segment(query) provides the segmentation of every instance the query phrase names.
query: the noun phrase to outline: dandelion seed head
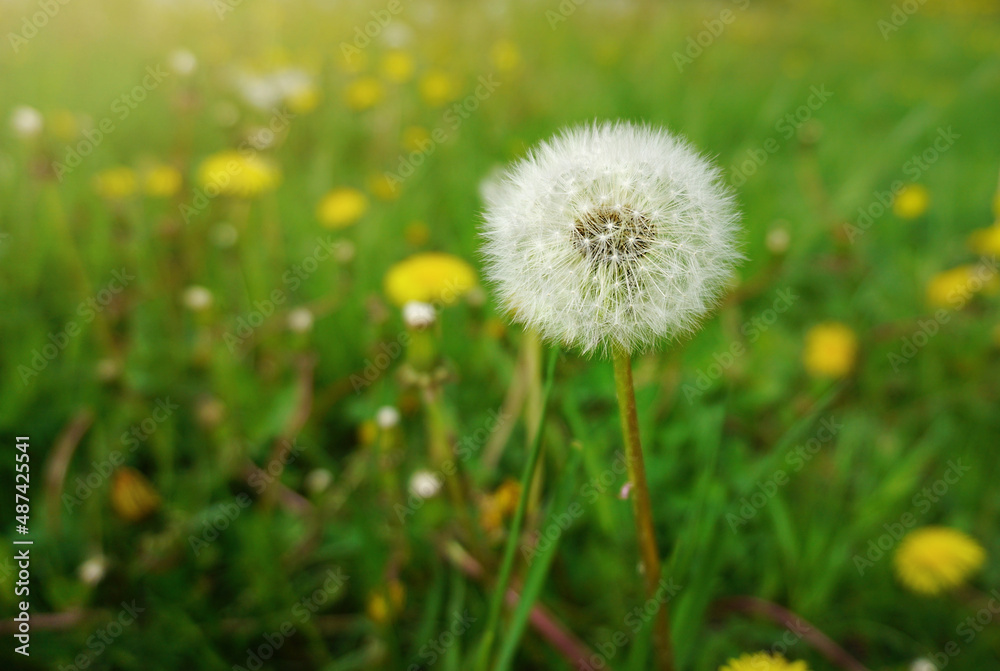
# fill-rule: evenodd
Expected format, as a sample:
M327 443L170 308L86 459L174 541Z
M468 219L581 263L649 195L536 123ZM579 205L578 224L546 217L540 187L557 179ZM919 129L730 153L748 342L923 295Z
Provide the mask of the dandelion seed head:
M691 332L717 301L741 256L736 240L739 218L731 195L721 180L720 172L682 140L661 129L621 122L594 124L565 131L510 167L485 195L487 203L484 232L487 275L498 290L504 306L516 314L518 320L550 339L588 352L631 351L649 349L660 340L677 338Z

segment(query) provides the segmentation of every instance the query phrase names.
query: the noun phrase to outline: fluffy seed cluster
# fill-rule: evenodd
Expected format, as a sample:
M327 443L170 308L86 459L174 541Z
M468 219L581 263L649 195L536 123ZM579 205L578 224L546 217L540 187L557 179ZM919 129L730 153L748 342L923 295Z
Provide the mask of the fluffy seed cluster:
M484 234L488 276L498 289L502 301L519 321L550 339L591 352L646 350L661 339L678 337L691 331L715 303L741 256L735 239L740 217L718 171L682 140L660 129L621 122L597 124L571 129L545 143L512 167L487 191Z

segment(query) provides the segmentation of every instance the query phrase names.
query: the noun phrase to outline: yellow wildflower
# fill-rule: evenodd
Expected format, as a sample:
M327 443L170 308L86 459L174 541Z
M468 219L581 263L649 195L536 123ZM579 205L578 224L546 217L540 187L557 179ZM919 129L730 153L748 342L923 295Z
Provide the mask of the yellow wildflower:
M926 294L927 301L931 306L958 309L962 308L975 293L982 291L994 292L998 286L998 276L988 266L962 265L955 268L938 273L931 278L927 285Z
M893 211L896 216L905 219L913 219L919 217L925 213L928 208L930 199L928 190L923 185L917 184L911 184L903 186L895 196L892 206Z
M295 114L306 114L312 111L318 106L320 98L319 91L314 85L310 84L299 89L287 96L285 102L289 110Z
M969 236L967 242L970 250L977 254L987 256L1000 255L1000 221L991 226L973 231Z
M367 76L356 79L345 88L345 99L349 108L355 111L363 111L371 108L377 105L382 99L384 95L384 89L382 84L374 77Z
M384 289L386 294L393 303L400 307L411 301L449 304L454 302L476 285L475 271L467 262L450 254L438 252L427 252L414 255L392 266L384 277Z
M317 208L317 216L320 222L325 226L332 229L344 228L353 224L365 213L368 207L368 198L359 190L349 187L339 187L328 192L320 202Z
M367 180L367 186L370 192L376 197L382 200L388 201L397 199L400 194L400 190L395 180L383 173L372 173Z
M489 533L497 532L502 528L503 520L511 516L515 511L519 500L521 489L519 481L507 478L493 493L485 495L480 504L480 526Z
M124 466L117 469L113 475L110 494L111 506L115 513L125 520L134 522L143 519L157 510L161 503L161 499L151 484L142 473L132 468Z
M725 666L720 667L719 671L809 671L808 667L805 662L800 660L792 662L788 661L783 655L764 652L757 652L750 654L745 653L738 658L730 659Z
M145 194L153 197L166 198L174 195L180 188L182 181L182 174L175 168L168 165L155 165L145 171L143 175L143 182L142 187Z
M381 62L381 71L383 76L389 81L396 83L405 83L411 79L415 69L415 64L411 55L405 51L399 50L392 50L383 55Z
M231 196L250 197L275 189L280 179L280 172L273 164L256 154L246 154L233 150L226 150L212 155L204 160L198 169L197 180L206 193L212 196L212 191Z
M894 566L900 581L909 589L920 594L933 595L963 585L970 576L983 566L986 558L985 550L976 540L960 531L946 527L930 526L915 530L904 537L894 555Z
M405 587L397 578L389 582L384 590L376 591L370 594L366 608L369 618L378 624L387 624L402 608L405 602Z
M375 442L379 432L377 425L373 420L365 420L358 426L358 440L363 445L369 445Z
M109 200L120 200L128 197L135 193L137 185L135 173L130 167L117 167L102 171L94 177L94 188L100 196Z
M803 359L806 370L812 375L818 377L842 377L850 373L855 364L858 346L856 334L847 326L838 322L829 322L813 326L806 335Z
M459 84L453 76L446 72L439 70L434 70L427 73L421 78L419 88L421 96L425 103L432 107L440 107L457 98L459 91Z
M493 44L490 53L490 59L494 66L501 72L508 72L516 69L521 64L521 56L516 44L507 40L501 40Z

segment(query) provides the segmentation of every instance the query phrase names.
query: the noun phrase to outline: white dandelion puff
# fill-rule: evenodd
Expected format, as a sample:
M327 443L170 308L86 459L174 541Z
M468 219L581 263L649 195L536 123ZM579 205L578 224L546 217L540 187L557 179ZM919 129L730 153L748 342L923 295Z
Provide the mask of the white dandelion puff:
M678 338L691 331L716 303L741 256L736 239L740 219L733 199L718 170L683 140L657 128L620 122L597 124L570 129L542 145L508 169L500 184L488 192L484 231L487 274L515 319L539 332L543 337L591 352L646 350L662 339Z

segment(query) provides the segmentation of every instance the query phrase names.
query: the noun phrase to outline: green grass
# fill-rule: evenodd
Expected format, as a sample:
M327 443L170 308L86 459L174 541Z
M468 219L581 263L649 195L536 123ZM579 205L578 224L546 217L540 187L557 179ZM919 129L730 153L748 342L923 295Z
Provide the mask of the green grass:
M1000 86L997 13L975 14L975 3L928 2L885 40L876 24L893 10L858 2L752 3L681 73L672 55L731 3L646 5L629 14L587 2L551 30L546 14L560 3L515 3L502 18L477 7L433 1L434 16L409 3L395 23L409 22L418 76L436 66L459 76L463 98L494 68L488 52L499 38L515 42L523 63L458 128L419 99L417 81L391 86L375 110L351 112L341 93L352 77L338 69L340 45L383 4L338 10L247 0L226 14L110 2L67 4L19 52L0 48L0 119L20 104L116 122L116 129L60 183L45 173L68 146L50 130L33 143L0 135L0 433L0 480L13 498L15 435L31 436L32 657L14 656L10 636L0 656L15 668L56 669L73 662L129 601L146 610L94 659L92 668L231 669L288 621L296 626L265 669L469 669L483 634L504 540L478 531L479 512L438 496L398 524L392 510L413 471L429 465L427 417L416 392L401 382L402 355L357 394L349 381L404 331L398 310L381 293L390 265L421 249L449 251L478 267L479 183L492 171L567 124L614 117L666 125L712 155L728 174L773 138L777 148L736 190L744 216L746 261L734 294L695 337L636 360L637 401L665 573L681 588L669 602L680 669L713 670L740 652L771 649L786 632L769 621L725 611L719 600L745 594L777 602L812 623L872 669L899 669L956 641L955 667L984 669L997 662L1000 631L993 621L969 642L960 627L1000 582L996 438L1000 429L997 297L982 295L958 312L898 371L889 360L932 314L924 292L933 274L978 259L965 248L968 232L991 224L998 165ZM622 448L610 362L569 352L560 356L545 429L542 475L525 523L541 530L575 501L582 512L558 536L547 570L530 573L519 551L513 574L564 626L620 670L650 668L650 633L628 616L644 604L630 505L617 497L624 475L602 481ZM312 69L323 98L316 110L295 116L268 155L283 171L281 187L246 204L220 196L185 223L179 208L193 200L197 165L205 156L237 145L270 117L245 105L227 84L228 67L281 62ZM440 406L446 429L456 442L492 425L490 412L501 408L527 341L515 325L497 337L492 320L503 319L487 286L484 299L442 309L436 345L450 373ZM966 590L934 599L911 594L893 576L890 553L860 574L854 559L908 511L920 522L961 528L984 544L988 562ZM335 185L365 189L369 176L398 168L403 129L414 124L449 132L391 202L377 199L355 227L329 232L314 218L318 199ZM148 478L163 503L141 523L122 520L110 507L111 479L103 477L83 503L67 511L61 498L116 452ZM104 168L170 162L186 176L176 197L108 203L95 194L91 178ZM856 369L843 381L813 380L802 366L803 337L811 326L831 319L849 324L861 343ZM484 468L482 444L461 467L469 503L521 473L531 421L519 413L497 469ZM885 213L852 244L844 232L896 179L924 184L932 199L926 214L910 222ZM494 647L517 669L571 669L521 614L506 622ZM200 67L188 81L174 74L119 121L111 104L181 45L197 54ZM275 500L246 479L248 460L265 469L286 437L299 447L279 478L290 493ZM401 408L404 419L384 452L362 440L362 426L386 403ZM224 338L276 289L285 299L235 354ZM296 286L282 278L313 255L318 238L354 245L350 260L324 260ZM368 604L390 576L405 586L405 601L386 623L373 621ZM71 322L82 329L38 374L22 380L23 367ZM726 521L780 470L789 478L744 525ZM779 120L808 101L814 86L833 92L789 138ZM122 437L167 399L178 405L130 452ZM135 276L92 320L84 307L122 267ZM973 467L925 510L922 495L958 458ZM950 127L960 137L917 175L907 163ZM15 574L0 557L0 613L7 627L16 610ZM790 454L817 434L825 420L841 425L797 470ZM481 565L486 581L472 578L447 559L449 543L460 543ZM310 305L317 318L311 334L293 334L284 325L289 308ZM751 341L740 327L763 315L790 291L790 306ZM192 284L209 288L215 303L204 315L185 309L181 294ZM239 513L197 554L190 540L235 504ZM79 564L98 553L109 561L103 581L87 586L77 575ZM835 668L804 641L793 641L786 653L818 670ZM25 2L0 16L4 36L38 8ZM775 225L790 232L788 253L775 257L764 241ZM310 494L305 478L319 468L334 474L327 490ZM711 368L735 341L747 349L717 376ZM416 246L404 234L413 220L426 223L430 239ZM225 221L240 231L232 248L215 243ZM350 576L342 588L323 591L329 570ZM444 635L466 610L475 620L457 636ZM86 410L78 443L60 440ZM241 117L231 128L217 123L232 104ZM9 545L16 537L12 512L0 526ZM50 623L45 614L78 613L79 621ZM376 75L381 45L364 49ZM712 383L689 400L702 372ZM45 477L68 458L65 478Z

